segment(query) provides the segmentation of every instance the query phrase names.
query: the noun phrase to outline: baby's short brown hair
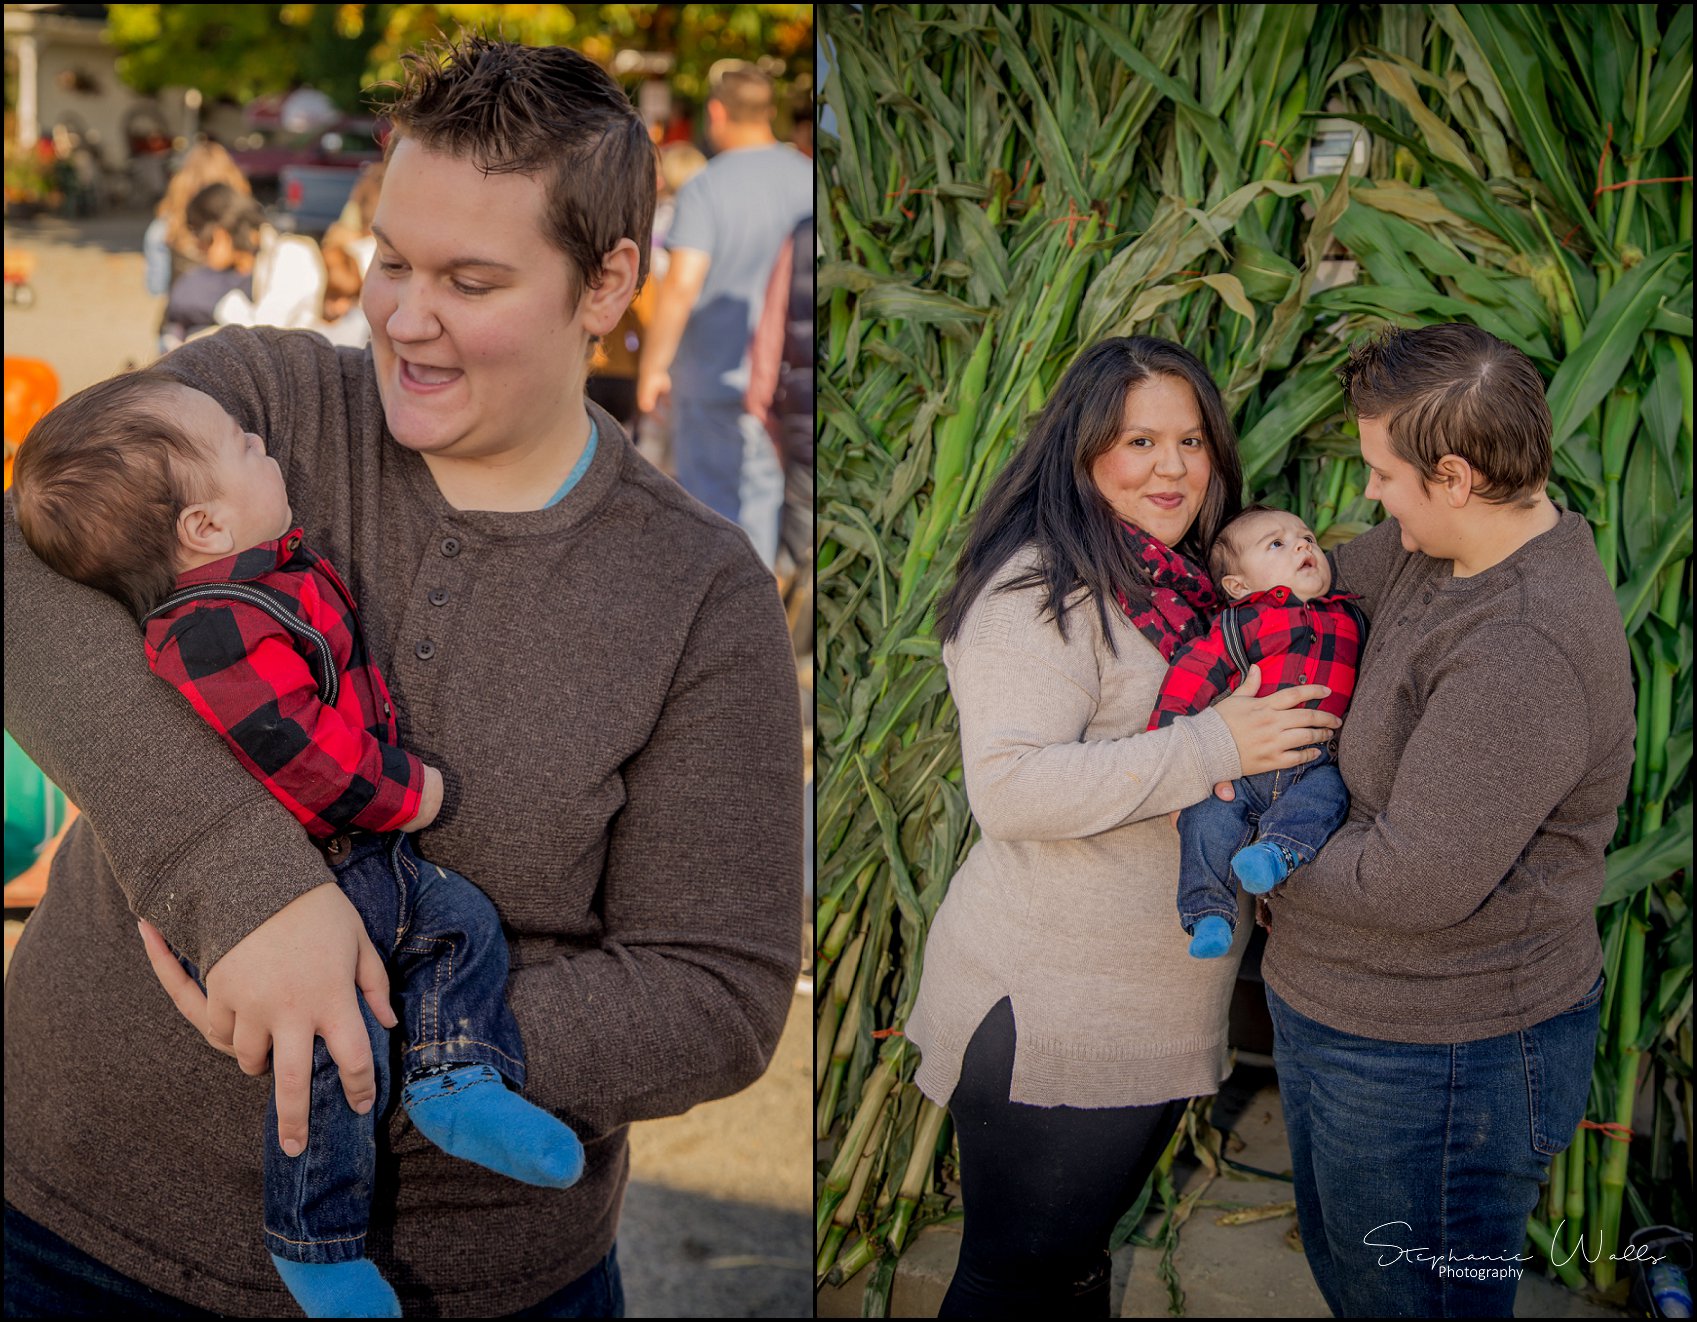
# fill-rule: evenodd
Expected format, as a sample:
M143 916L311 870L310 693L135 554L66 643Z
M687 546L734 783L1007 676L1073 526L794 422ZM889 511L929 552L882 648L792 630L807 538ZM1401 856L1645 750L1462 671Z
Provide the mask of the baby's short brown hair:
M79 392L44 415L29 432L15 460L13 490L20 532L34 553L57 573L108 593L124 604L138 620L170 594L177 576L177 517L186 506L210 497L210 455L173 415L167 387L187 388L167 375L146 369L117 376Z
M1216 588L1224 595L1223 581L1225 576L1237 572L1243 549L1238 543L1236 534L1241 530L1241 525L1252 516L1264 513L1287 513L1265 504L1254 504L1243 509L1220 529L1208 552L1207 567Z

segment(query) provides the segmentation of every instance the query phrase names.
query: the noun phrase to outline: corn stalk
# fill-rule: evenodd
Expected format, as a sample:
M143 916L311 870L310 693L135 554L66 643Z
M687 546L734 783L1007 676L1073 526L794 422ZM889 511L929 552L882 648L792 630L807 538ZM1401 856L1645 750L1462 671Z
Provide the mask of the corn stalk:
M820 1194L827 1233L869 1142L885 1149L853 1209L844 1268L876 1263L886 1301L892 1258L913 1234L890 1232L927 1144L901 1032L915 996L926 929L976 834L961 784L958 731L932 626L972 514L1067 364L1102 336L1148 332L1184 343L1211 368L1239 430L1248 496L1296 510L1332 546L1378 520L1333 371L1352 341L1374 327L1465 319L1522 348L1547 376L1555 433L1554 498L1591 521L1631 644L1639 704L1638 758L1599 909L1609 977L1590 1120L1628 1124L1646 1070L1656 1099L1653 1132L1630 1146L1595 1131L1566 1155L1542 1215L1588 1228L1587 1251L1638 1202L1689 1225L1673 1175L1675 1110L1691 1135L1691 593L1692 493L1690 8L1661 6L1017 5L825 7L821 22L829 60L819 152L819 920L819 1131L837 1161ZM1308 140L1322 118L1344 118L1368 137L1367 168L1354 176L1307 178ZM916 1202L915 1226L947 1204L934 1190ZM941 1190L944 1144L927 1177ZM1541 1219L1533 1242L1555 1242Z

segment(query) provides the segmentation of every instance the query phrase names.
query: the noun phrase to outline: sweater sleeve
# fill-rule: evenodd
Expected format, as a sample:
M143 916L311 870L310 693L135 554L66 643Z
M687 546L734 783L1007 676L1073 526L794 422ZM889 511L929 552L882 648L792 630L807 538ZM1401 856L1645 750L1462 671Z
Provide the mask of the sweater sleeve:
M1557 645L1536 628L1512 622L1477 631L1453 652L1429 689L1418 725L1401 752L1389 801L1372 820L1349 820L1281 890L1279 917L1308 909L1350 915L1354 923L1394 932L1431 932L1451 926L1473 915L1514 867L1538 831L1583 775L1587 751L1587 698L1579 674ZM1539 709L1560 719L1524 720L1526 705L1535 692Z
M4 520L5 724L31 758L75 802L93 829L132 911L152 921L171 943L207 971L236 943L295 898L332 878L321 856L292 816L228 755L215 735L167 685L150 673L135 623L114 599L54 574L33 555L17 530L14 503L7 495Z
M1213 710L1180 717L1164 728L1111 739L1085 739L1100 698L1071 668L1033 650L1047 644L1062 647L1057 630L1036 630L1032 645L974 642L959 647L950 670L950 685L960 717L964 775L969 804L984 835L1000 840L1052 840L1081 838L1193 805L1210 793L1214 782L1237 779L1241 771L1236 746L1222 718ZM1082 619L1072 626L1076 646L1084 645Z
M1150 719L1149 728L1154 729L1170 724L1178 716L1194 714L1208 708L1216 697L1233 689L1235 669L1226 651L1221 621L1218 617L1211 625L1207 633L1182 645L1173 655Z
M623 769L626 802L611 824L603 875L603 933L597 946L514 970L508 997L524 1038L528 1062L527 1097L558 1111L587 1138L640 1119L671 1115L745 1087L764 1072L784 1027L799 966L803 863L801 737L793 657L780 602L764 572L705 599L650 739Z
M1333 568L1333 591L1348 591L1361 597L1359 604L1370 622L1375 615L1379 604L1399 568L1410 555L1401 547L1400 526L1395 519L1387 519L1378 525L1327 552Z

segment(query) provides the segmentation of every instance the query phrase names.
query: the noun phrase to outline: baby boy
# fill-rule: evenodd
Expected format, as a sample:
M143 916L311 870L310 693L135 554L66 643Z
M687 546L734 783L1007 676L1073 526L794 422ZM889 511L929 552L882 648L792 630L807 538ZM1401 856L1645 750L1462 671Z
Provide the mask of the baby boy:
M565 1188L582 1174L582 1145L568 1126L518 1095L526 1071L519 1029L506 1003L507 949L494 905L470 880L419 858L407 834L430 825L442 807L442 774L401 747L393 704L343 581L294 526L282 472L263 444L206 394L144 370L94 385L45 415L19 448L14 487L19 527L35 554L56 571L114 595L142 622L150 667L177 687L243 763L306 827L357 910L400 992L405 1043L401 1101L416 1128L444 1151L533 1185ZM362 1004L376 1065L377 1102L362 1116L347 1106L325 1043L315 1043L308 1149L302 1154L283 1153L273 1097L264 1136L265 1243L285 1284L308 1316L401 1316L397 1296L364 1253L375 1166L375 1127L390 1092L388 1035Z
M1235 688L1252 665L1261 666L1261 697L1290 685L1315 683L1330 687L1331 694L1314 705L1343 718L1352 696L1367 624L1348 593L1331 593L1331 568L1308 527L1295 514L1255 505L1223 527L1210 553L1210 572L1229 601L1206 633L1175 651L1148 728L1161 728L1177 716L1198 713ZM1211 796L1179 814L1181 854L1178 907L1193 957L1216 958L1231 948L1238 912L1233 874L1250 894L1264 894L1313 857L1347 816L1348 796L1337 768L1335 738L1315 759L1291 769L1266 772L1234 781L1235 798L1227 803Z

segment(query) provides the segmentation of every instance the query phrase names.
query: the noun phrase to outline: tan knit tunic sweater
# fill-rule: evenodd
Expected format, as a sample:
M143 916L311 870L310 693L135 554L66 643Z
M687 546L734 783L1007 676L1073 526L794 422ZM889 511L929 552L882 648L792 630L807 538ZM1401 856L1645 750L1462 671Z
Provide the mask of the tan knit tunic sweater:
M1093 603L1083 598L1066 615L1067 637L1040 610L1044 589L995 590L1036 561L1031 550L1014 557L969 613L943 654L960 720L966 790L982 836L956 874L928 934L921 986L905 1033L924 1055L915 1082L928 1097L946 1103L958 1080L965 1047L987 1011L1005 996L1011 999L1018 1034L1010 1101L1097 1108L1147 1104L1214 1092L1226 1073L1228 1009L1236 971L1253 922L1240 921L1232 953L1217 959L1192 959L1176 910L1180 841L1166 814L1200 801L1215 784L1241 774L1237 750L1224 721L1212 710L1145 732L1167 663L1116 608L1109 611L1113 653Z
M801 744L793 662L778 595L744 535L645 464L608 414L591 407L600 441L581 481L554 507L522 513L456 511L442 498L421 458L388 437L368 351L336 350L308 331L230 329L176 351L163 366L218 399L277 455L307 534L347 579L396 702L404 746L444 771L447 803L419 849L469 877L496 903L511 948L508 998L527 1048L527 1097L572 1124L586 1146L585 1176L568 1191L534 1188L441 1153L396 1109L380 1123L370 1250L411 1316L493 1317L533 1305L595 1264L614 1240L628 1168L626 1126L738 1090L763 1072L785 1022L801 948ZM150 970L134 919L144 915L204 970L295 897L332 878L304 831L170 686L149 673L136 625L114 600L51 574L23 545L7 498L5 528L5 725L83 811L55 859L45 900L27 925L5 984L5 1200L121 1273L207 1309L250 1317L300 1315L263 1251L260 1140L272 1076L247 1077L178 1015Z

